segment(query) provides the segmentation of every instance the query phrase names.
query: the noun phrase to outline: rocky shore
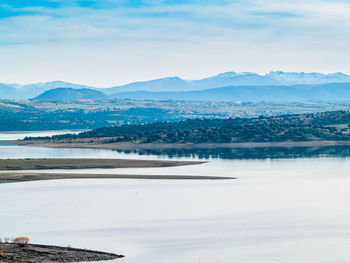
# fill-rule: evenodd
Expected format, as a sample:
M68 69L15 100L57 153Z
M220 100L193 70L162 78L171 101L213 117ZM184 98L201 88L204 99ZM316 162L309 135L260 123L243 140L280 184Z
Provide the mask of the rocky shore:
M123 255L118 255L118 254L96 251L66 247L51 246L45 245L29 244L25 246L19 246L18 244L10 243L1 243L1 247L4 255L0 255L0 263L36 263L79 262L97 261L108 260L112 260L124 257Z

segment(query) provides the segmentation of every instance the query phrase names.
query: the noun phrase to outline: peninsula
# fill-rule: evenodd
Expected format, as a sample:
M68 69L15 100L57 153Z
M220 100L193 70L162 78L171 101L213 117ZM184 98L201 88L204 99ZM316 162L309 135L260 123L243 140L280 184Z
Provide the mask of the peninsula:
M320 146L337 145L350 145L350 111L333 111L320 113L293 115L289 115L270 117L217 119L189 119L178 122L160 122L138 125L111 126L75 134L67 134L48 137L28 137L21 141L12 142L23 145L35 145L51 147L70 147L120 149L122 150L135 149L178 148L215 148L266 147Z

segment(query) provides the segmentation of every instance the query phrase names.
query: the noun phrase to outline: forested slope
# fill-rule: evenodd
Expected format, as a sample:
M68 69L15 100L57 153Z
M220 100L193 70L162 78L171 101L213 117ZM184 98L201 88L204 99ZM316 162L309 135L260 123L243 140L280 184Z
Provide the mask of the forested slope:
M177 122L160 122L142 125L127 125L101 128L91 131L81 133L77 135L61 135L45 139L62 140L74 140L95 139L100 138L98 142L108 143L121 142L144 143L219 143L242 142L269 142L292 141L329 140L350 140L350 112L344 111L335 111L314 114L294 115L290 115L275 117L243 118L217 119L193 119Z

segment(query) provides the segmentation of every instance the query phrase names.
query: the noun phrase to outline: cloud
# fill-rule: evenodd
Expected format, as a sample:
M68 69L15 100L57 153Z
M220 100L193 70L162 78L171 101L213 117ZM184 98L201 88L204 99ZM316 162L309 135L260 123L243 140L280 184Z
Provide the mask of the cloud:
M230 4L225 1L209 1L204 5L198 1L152 1L122 1L116 4L110 1L64 1L60 3L55 2L45 5L39 5L40 1L28 1L33 3L25 5L16 4L2 7L2 22L0 28L0 32L2 36L1 43L11 43L26 44L39 43L43 41L85 41L118 40L123 39L133 41L142 39L146 41L153 40L183 40L201 36L207 37L213 34L216 38L220 32L224 34L238 30L248 30L270 26L275 19L296 18L296 14L284 12L260 12L240 3Z
M83 75L91 75L91 68L85 70L87 60L100 66L95 72L95 79L90 82L110 83L114 81L125 81L138 80L147 77L179 74L191 76L207 73L215 73L223 70L266 71L273 69L313 70L334 71L350 71L346 63L350 58L346 49L350 45L349 22L350 5L347 1L313 0L308 1L294 0L279 1L275 0L238 0L234 1L216 0L201 1L197 0L139 0L127 1L101 0L97 1L87 0L26 0L2 0L0 6L0 50L14 53L11 57L2 52L0 58L4 62L15 59L19 63L29 65L31 60L37 62L36 66L43 70L47 78L62 77L56 72L50 71L50 63L64 72L64 62L61 57L70 58L71 63L83 69L70 69L71 73L65 73L73 80L74 71L84 83ZM12 71L0 67L6 78L29 79L29 73ZM121 72L118 77L107 75L103 72L112 72L107 67L113 67ZM45 61L44 53L50 57L50 61ZM101 57L107 61L104 66ZM39 72L34 78L40 79Z

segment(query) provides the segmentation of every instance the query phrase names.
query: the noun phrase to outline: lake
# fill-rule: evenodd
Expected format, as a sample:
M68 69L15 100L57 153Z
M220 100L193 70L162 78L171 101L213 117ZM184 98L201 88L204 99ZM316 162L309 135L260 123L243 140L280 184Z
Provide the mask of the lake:
M209 160L205 164L182 167L78 170L73 172L109 173L234 176L239 179L226 181L205 181L106 179L87 179L40 181L0 185L0 237L30 236L31 242L95 249L119 253L127 256L114 262L134 263L145 262L159 263L200 262L204 263L223 262L269 263L274 262L348 262L350 255L350 175L349 147L331 148L228 150L223 149L194 151L150 152L129 153L107 150L85 149L52 149L48 148L2 145L0 149L0 158L56 157L61 158L122 158L165 159L169 158L190 160L197 159Z

